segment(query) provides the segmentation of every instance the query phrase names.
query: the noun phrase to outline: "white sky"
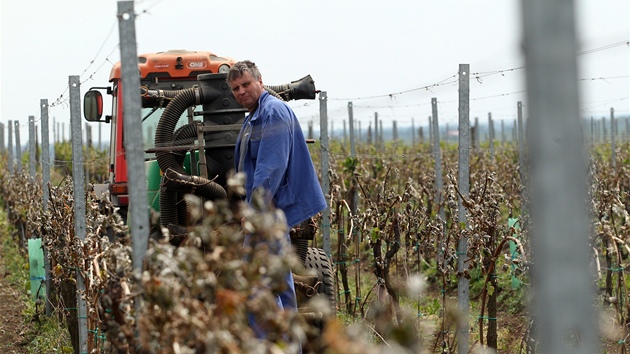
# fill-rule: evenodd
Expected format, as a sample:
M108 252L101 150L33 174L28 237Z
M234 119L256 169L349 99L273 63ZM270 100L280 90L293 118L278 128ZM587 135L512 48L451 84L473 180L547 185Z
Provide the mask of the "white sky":
M495 121L506 120L510 124L516 117L516 101L525 101L524 70L510 70L525 65L519 47L521 37L520 0L367 1L363 0L271 1L144 0L135 2L138 54L173 49L206 50L237 59L250 59L258 64L266 84L284 84L311 73L318 88L328 92L329 118L338 130L347 116L348 98L353 101L355 117L365 130L377 111L387 127L393 119L401 126L410 124L413 117L417 126L426 124L431 112L430 98L437 97L440 123L457 123L457 73L459 64L470 64L470 71L481 79L471 81L470 117L486 121L490 111ZM107 86L110 66L119 59L117 0L3 0L0 4L0 122L19 119L23 136L28 137L28 115L40 116L40 98L53 103L63 94L67 99L68 75L81 75L81 94L92 86ZM586 117L607 117L612 106L619 117L630 113L630 46L624 44L578 56L582 114ZM579 52L621 43L630 40L630 0L576 0ZM319 102L315 100L291 103L304 127L311 119L318 129ZM50 108L51 127L53 118L69 127L69 107L61 104ZM447 84L423 89L445 80Z

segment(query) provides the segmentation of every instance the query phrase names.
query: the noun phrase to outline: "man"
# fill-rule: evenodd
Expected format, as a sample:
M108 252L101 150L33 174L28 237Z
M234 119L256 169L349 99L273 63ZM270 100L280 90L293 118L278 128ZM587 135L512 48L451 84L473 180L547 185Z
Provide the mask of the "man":
M254 63L246 60L237 63L229 70L226 80L231 89L236 100L250 112L246 117L236 142L235 151L235 166L237 171L246 174L246 200L251 203L252 191L262 188L269 197L274 206L285 213L288 229L322 211L327 206L319 183L302 130L294 113L286 103L269 94L264 88L261 74ZM296 298L292 273L288 272L285 278L286 286L284 291L276 295L276 301L281 310L297 311ZM250 324L259 338L265 337L265 331L250 316ZM290 245L290 238L287 230L286 241Z

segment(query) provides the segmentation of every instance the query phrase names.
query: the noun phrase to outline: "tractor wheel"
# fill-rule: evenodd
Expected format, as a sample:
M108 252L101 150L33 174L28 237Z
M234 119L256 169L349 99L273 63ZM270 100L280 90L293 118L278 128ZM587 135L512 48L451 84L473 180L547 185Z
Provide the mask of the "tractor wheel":
M304 266L307 270L311 269L315 271L318 277L318 284L316 287L317 292L328 300L333 311L335 310L335 294L333 272L331 264L323 249L311 247L308 247Z

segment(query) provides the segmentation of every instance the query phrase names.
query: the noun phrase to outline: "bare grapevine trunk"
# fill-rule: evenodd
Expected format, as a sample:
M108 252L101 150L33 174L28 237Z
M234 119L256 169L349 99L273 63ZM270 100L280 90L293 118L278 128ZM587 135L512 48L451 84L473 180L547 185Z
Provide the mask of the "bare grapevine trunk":
M394 236L394 240L391 247L386 254L385 263L385 284L388 292L392 298L393 305L395 310L396 318L399 324L402 320L402 310L400 306L398 294L396 290L391 281L389 272L392 259L396 255L400 248L401 244L401 235L399 221L399 215L395 214L392 225L393 232Z
M609 300L612 296L612 259L609 242L608 238L605 238L604 245L605 252L606 270L606 279L605 286L606 296L604 301L607 305L609 302Z
M378 278L383 279L386 290L391 299L391 303L394 309L394 314L398 324L402 319L402 310L399 301L399 297L393 284L392 284L389 272L392 259L400 248L400 231L397 213L392 220L392 225L393 241L390 241L390 247L386 253L387 254L383 257L381 249L382 243L382 239L379 237L373 245L373 249L375 262L375 273Z
M497 350L498 345L497 322L497 306L498 284L496 274L495 267L485 268L490 270L490 283L494 290L488 300L488 324L487 343L488 347ZM495 246L496 227L495 220L491 220L491 226L489 230L490 239L488 241L490 250L494 250ZM493 257L490 261L494 261Z
M78 318L76 284L73 279L63 278L60 284L61 296L66 310L65 312L66 316L65 321L70 335L71 341L75 354L79 354L80 348L79 337Z
M346 307L346 311L350 313L352 303L350 299L350 293L348 279L348 269L347 264L348 260L346 239L344 233L344 222L342 204L338 202L336 210L337 208L338 242L338 247L339 269L341 274L341 278Z

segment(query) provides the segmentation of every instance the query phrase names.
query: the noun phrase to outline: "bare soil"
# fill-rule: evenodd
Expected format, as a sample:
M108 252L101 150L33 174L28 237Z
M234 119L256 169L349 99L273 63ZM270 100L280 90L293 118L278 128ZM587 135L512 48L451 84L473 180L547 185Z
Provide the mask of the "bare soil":
M19 291L19 286L10 282L8 278L9 272L6 267L2 244L0 242L0 353L4 354L23 353L28 353L28 334L30 326L24 323L24 317L22 313L25 306L23 299L23 292Z

